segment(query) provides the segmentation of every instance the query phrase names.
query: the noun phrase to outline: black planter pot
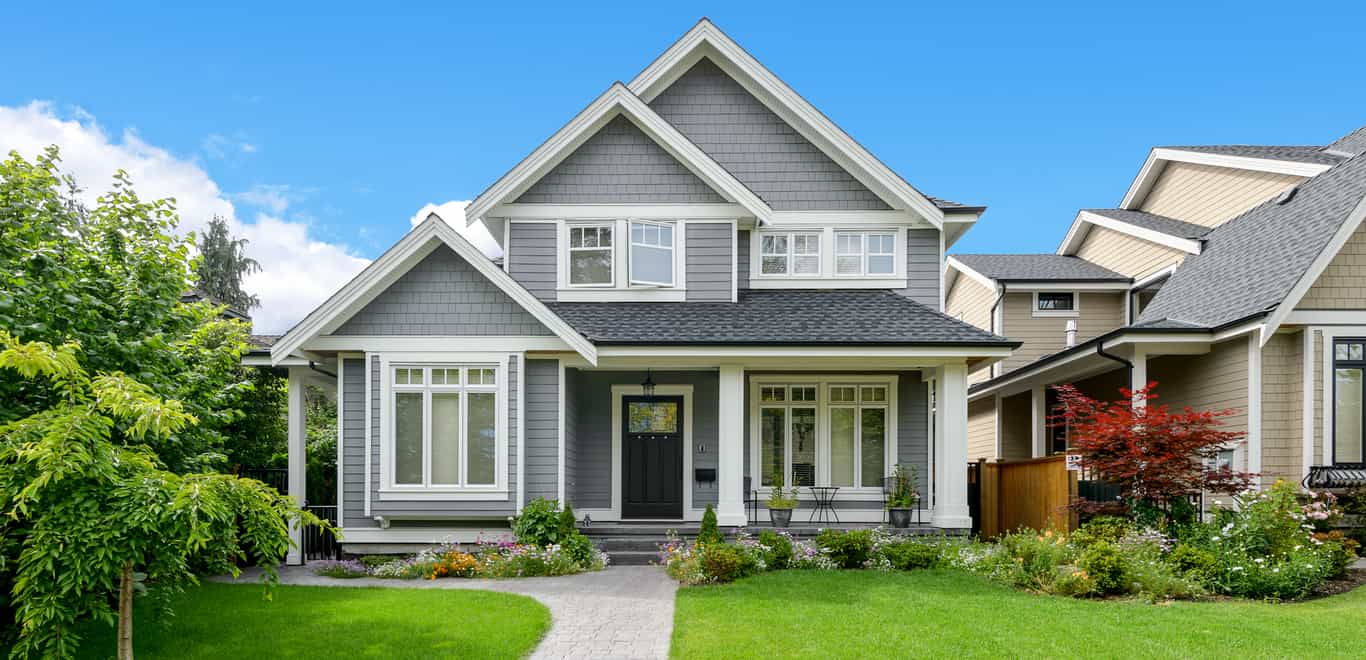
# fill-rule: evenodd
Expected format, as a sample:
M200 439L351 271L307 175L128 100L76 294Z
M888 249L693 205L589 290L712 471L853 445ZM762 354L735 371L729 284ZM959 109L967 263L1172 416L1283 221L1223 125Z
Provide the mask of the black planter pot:
M909 508L889 508L888 510L890 525L895 528L906 528L910 526L913 509Z
M792 509L769 509L771 520L774 526L785 528L789 527L792 514Z

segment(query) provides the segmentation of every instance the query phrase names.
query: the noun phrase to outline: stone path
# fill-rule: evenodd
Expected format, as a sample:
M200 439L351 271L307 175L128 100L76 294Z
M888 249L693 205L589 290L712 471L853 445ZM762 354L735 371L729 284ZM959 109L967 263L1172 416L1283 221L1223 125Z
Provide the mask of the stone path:
M335 579L316 576L306 567L284 567L280 572L281 584L317 586L413 588L475 589L528 595L546 605L553 616L551 628L531 657L536 659L565 658L602 658L625 659L667 658L671 640L676 584L656 566L619 566L600 571L569 576L496 580L471 579L411 580L389 580L372 578ZM237 581L255 583L258 574L254 571L245 571ZM227 583L231 578L214 578Z

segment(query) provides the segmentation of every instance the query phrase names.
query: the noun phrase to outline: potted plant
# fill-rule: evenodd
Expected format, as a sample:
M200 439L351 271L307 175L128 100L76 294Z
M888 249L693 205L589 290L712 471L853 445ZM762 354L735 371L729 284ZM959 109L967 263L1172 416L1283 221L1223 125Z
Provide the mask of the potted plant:
M772 477L772 486L767 503L770 514L770 518L774 526L785 528L790 525L792 511L797 505L797 490L785 491L783 477L781 472L775 471Z
M892 489L887 502L887 506L890 524L895 528L907 528L910 524L912 513L918 505L920 496L916 487L917 475L914 465L908 471L903 465L897 464L894 469Z

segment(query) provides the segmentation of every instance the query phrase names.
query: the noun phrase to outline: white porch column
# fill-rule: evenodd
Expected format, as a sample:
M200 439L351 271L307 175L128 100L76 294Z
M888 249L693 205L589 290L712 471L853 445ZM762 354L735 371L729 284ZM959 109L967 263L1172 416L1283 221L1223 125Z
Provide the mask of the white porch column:
M935 499L932 522L935 527L963 529L972 527L967 500L967 374L966 364L950 364L939 369L936 406L935 463Z
M287 445L288 461L288 493L298 504L303 505L306 493L306 429L305 422L306 408L305 404L307 367L289 367L288 372L288 441ZM295 565L303 563L302 546L302 529L297 525L291 525L290 535L294 545L287 551L286 564Z
M719 372L718 435L717 449L718 473L718 496L717 517L719 525L728 526L746 525L747 520L744 508L743 477L744 453L744 369L737 365L721 365Z
M1036 385L1031 390L1031 419L1032 457L1037 458L1048 455L1046 427L1047 418L1046 395L1046 389L1044 385Z
M1131 360L1132 365L1129 388L1132 391L1137 391L1147 386L1148 381L1147 366L1147 357L1145 352L1142 347L1137 347ZM1135 397L1135 403L1141 405Z

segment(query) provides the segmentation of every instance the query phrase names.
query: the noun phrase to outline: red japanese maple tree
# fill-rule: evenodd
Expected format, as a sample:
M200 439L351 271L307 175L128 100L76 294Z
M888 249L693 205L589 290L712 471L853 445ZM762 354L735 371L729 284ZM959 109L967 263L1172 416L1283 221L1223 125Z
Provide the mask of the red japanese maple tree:
M1174 502L1205 490L1222 493L1233 493L1247 489L1255 475L1217 466L1218 453L1244 437L1245 433L1222 430L1223 419L1233 414L1235 410L1197 411L1187 406L1178 412L1156 402L1155 381L1139 391L1121 389L1122 399L1114 401L1098 400L1083 394L1071 385L1055 386L1059 402L1052 422L1067 425L1070 432L1070 452L1080 454L1082 466L1092 471L1095 477L1120 487L1122 500L1129 507L1142 504L1163 508Z

